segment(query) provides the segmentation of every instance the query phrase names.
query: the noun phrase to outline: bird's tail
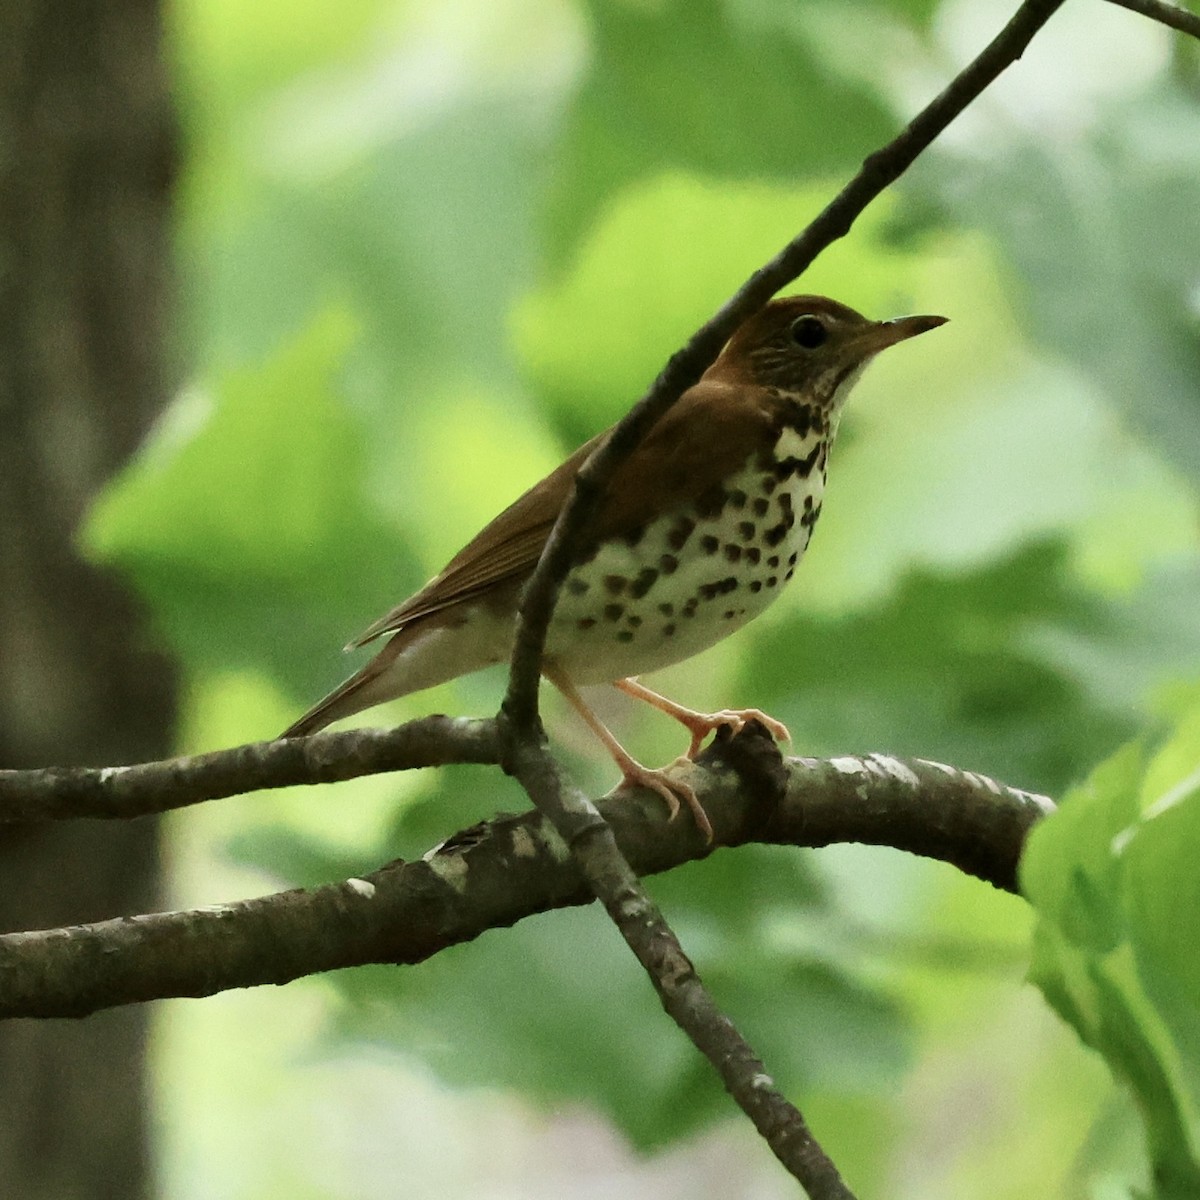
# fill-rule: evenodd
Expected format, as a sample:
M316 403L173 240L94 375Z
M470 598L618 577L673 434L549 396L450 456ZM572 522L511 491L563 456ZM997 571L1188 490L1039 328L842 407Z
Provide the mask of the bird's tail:
M383 679L405 645L404 640L399 635L387 643L374 658L322 699L279 735L280 740L304 736L319 731L335 721L403 694L403 690L396 687L392 679L385 684Z

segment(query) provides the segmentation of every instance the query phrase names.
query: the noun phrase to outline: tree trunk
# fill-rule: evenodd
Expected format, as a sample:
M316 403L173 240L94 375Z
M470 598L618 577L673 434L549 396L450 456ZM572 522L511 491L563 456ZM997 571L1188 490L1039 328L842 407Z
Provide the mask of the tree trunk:
M150 647L143 616L118 580L80 560L72 537L93 495L132 453L164 400L163 338L168 300L169 205L175 162L175 136L163 59L161 17L154 0L4 0L0 5L0 766L128 762L169 752L174 708L174 673ZM146 1116L145 1009L104 1013L81 1022L12 1022L0 1026L0 1196L32 1200L145 1197L151 1192ZM144 819L127 825L86 823L2 830L0 834L0 930L45 927L138 911L153 905L159 889L156 823Z

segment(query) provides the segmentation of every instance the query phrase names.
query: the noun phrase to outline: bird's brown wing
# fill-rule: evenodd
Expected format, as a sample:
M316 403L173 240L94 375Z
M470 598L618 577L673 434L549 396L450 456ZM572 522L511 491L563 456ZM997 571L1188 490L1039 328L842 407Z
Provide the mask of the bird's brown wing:
M416 620L460 602L497 583L529 572L538 560L557 516L568 496L577 470L607 434L598 435L583 445L550 474L527 491L489 523L424 587L379 619L350 644L350 648L360 646Z
M692 501L741 464L762 442L772 420L766 396L749 387L733 388L716 381L703 380L687 392L618 471L607 490L598 519L584 540L613 537L642 528L656 515ZM351 646L356 647L471 597L500 582L528 573L536 564L580 467L608 435L608 430L587 442L550 474L505 509L452 559L442 572L411 597L372 624Z
M774 445L777 403L765 389L746 384L732 385L707 376L690 388L620 466L608 486L592 536L592 541L635 535L657 517L686 508L740 469L752 455Z

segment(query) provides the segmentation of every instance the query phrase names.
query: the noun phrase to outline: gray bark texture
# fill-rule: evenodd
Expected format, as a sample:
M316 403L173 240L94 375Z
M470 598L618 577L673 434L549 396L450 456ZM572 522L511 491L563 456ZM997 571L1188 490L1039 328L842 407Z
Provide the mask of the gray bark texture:
M74 535L93 495L131 455L165 399L164 336L169 298L169 219L176 144L157 0L5 0L0 6L0 766L122 763L156 757L170 750L175 688L172 668L151 646L145 619L119 580L81 560ZM146 1009L132 1008L78 1021L13 1021L0 1025L0 1200L136 1200L153 1192L147 1132ZM0 930L32 929L97 919L153 908L158 892L158 834L153 818L128 822L17 826L0 830Z

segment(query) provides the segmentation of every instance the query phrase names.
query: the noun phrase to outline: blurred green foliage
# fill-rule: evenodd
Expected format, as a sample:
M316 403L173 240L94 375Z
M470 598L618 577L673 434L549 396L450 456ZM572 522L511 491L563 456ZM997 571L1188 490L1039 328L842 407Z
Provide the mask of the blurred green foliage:
M1056 795L1085 778L1034 841L1024 877L1037 914L1032 977L1125 1089L1119 1093L1062 1030L1028 1013L1029 909L942 868L879 851L728 851L651 884L715 992L805 1110L853 1183L880 1195L908 1197L1175 1196L1196 1193L1197 801L1189 780L1200 761L1192 704L1200 686L1196 504L1200 472L1200 147L1194 69L1132 15L1097 5L1005 82L800 281L878 315L916 308L947 313L951 325L878 363L857 392L836 452L823 525L790 595L740 638L664 675L663 688L699 705L756 704L788 720L804 753L886 751L927 755ZM171 16L188 161L179 218L184 385L146 449L94 508L85 544L136 581L192 683L186 749L269 736L347 670L337 647L438 568L482 522L634 401L674 347L817 209L912 107L913 84L960 60L968 5L901 0L846 7L779 0L480 0L277 4L176 0ZM711 1075L660 1012L648 986L598 913L553 913L452 950L417 969L344 972L326 1008L326 1050L381 1042L456 1083L517 1090L544 1107L586 1102L647 1150L695 1133L729 1111ZM328 881L409 854L523 797L488 771L342 786L335 799L272 798L255 816L225 807L221 837L238 857L290 882ZM499 678L483 676L400 702L396 712L487 711L499 700ZM1106 48L1131 67L1063 96L1063 54L1102 58ZM551 709L552 733L593 788L612 782L571 722ZM665 759L680 751L673 731L642 721L624 732L641 756ZM1092 771L1129 738L1177 730L1148 768L1131 749ZM1141 1111L1154 1172L1145 1170L1132 1132ZM994 11L970 25L972 46L993 33Z
M667 0L654 6L593 0L583 6L589 23L589 68L565 112L554 161L549 199L549 245L552 252L565 253L582 238L604 204L633 182L674 169L701 177L800 180L838 168L850 168L889 134L892 123L880 98L861 84L839 77L785 6L706 0ZM837 113L837 136L829 137L829 113Z
M1200 372L1200 301L1195 288L1200 274L1200 211L1195 202L1195 148L1200 140L1200 106L1175 80L1164 79L1138 96L1102 105L1094 115L1094 129L1062 155L1053 143L1031 142L1013 149L987 181L968 173L940 183L957 211L968 207L976 224L997 238L1012 266L1023 324L1032 340L1080 365L1132 428L1146 437L1165 460L1187 474L1193 484L1200 479L1200 401L1195 384Z

